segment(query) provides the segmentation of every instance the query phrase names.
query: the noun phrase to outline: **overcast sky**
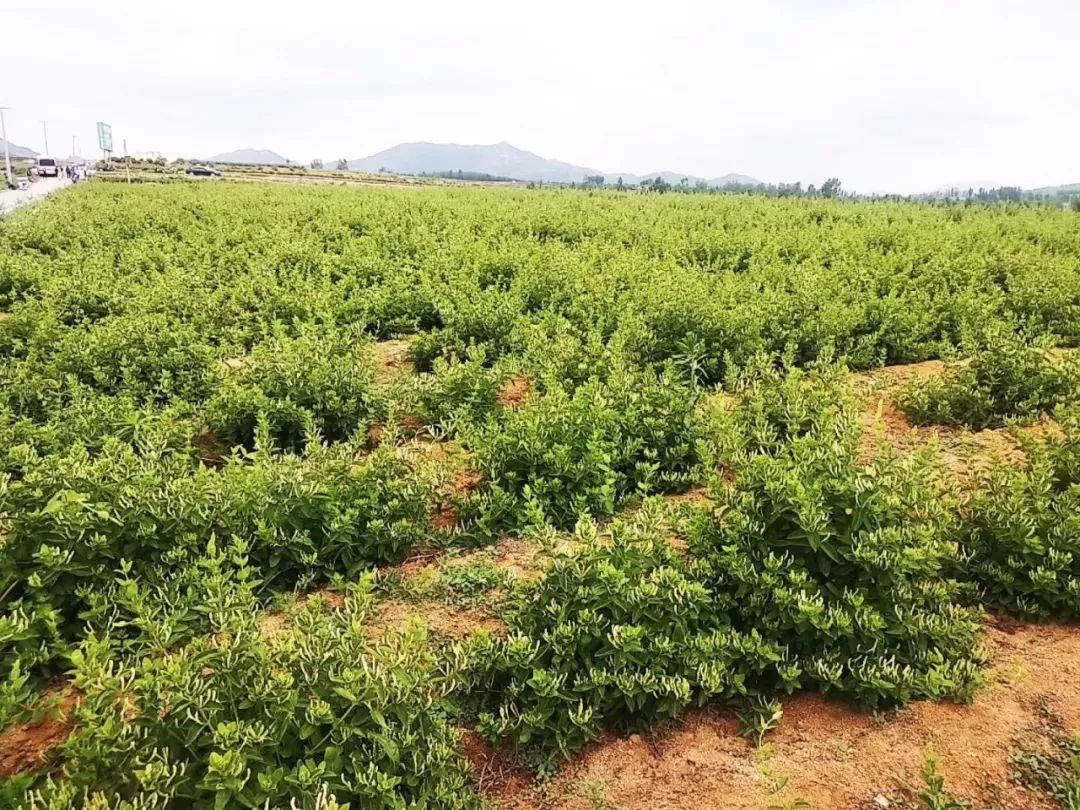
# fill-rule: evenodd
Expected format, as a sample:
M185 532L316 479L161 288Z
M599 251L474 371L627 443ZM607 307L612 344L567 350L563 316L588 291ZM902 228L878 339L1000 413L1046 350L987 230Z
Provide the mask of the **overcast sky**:
M1080 0L711 0L637 3L590 0L415 2L203 2L0 0L0 105L6 105L10 140L42 151L41 119L48 120L51 153L68 154L75 133L85 154L95 145L94 122L105 119L132 150L201 156L243 147L269 148L297 161L362 157L406 140L488 144L500 141L591 168L639 173L667 169L708 177L736 171L768 181L818 182L835 174L852 190L917 192L957 182L1040 185L1080 181Z

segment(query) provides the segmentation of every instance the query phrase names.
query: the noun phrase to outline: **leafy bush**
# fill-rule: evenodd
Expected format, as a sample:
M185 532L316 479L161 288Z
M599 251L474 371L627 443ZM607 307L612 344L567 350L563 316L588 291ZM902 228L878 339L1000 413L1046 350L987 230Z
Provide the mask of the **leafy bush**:
M253 448L257 425L263 419L275 444L286 449L301 450L316 432L329 441L342 441L357 431L379 408L368 344L361 336L346 330L335 334L310 330L293 337L280 335L256 345L249 357L236 359L220 390L207 407L208 420L217 437L233 444Z
M695 460L692 417L692 393L669 376L627 372L613 377L606 385L594 380L570 393L557 388L527 400L518 410L507 412L502 420L491 421L465 440L475 449L477 460L493 489L510 495L517 507L503 518L513 525L548 522L559 527L571 526L584 514L610 514L631 495L674 489L685 485Z
M494 710L481 715L480 728L494 739L507 739L518 744L536 743L549 753L569 755L594 738L603 724L637 727L659 718L675 718L685 707L714 697L742 694L758 673L777 664L781 657L779 649L753 633L741 633L731 626L724 605L726 598L694 580L655 526L645 522L638 525L616 523L610 543L599 542L590 523L578 531L583 548L557 560L542 579L526 587L519 610L510 620L511 634L505 638L478 637L469 651L477 663L479 687Z
M752 692L757 734L778 720L773 688L836 688L870 702L965 693L975 676L974 613L958 606L960 588L1015 611L1073 615L1076 454L1065 441L1031 453L1031 470L1005 471L967 502L945 494L922 459L859 465L857 419L830 358L842 357L854 368L948 356L988 333L991 344L936 398L923 396L927 418L994 424L1075 398L1072 371L1044 346L1080 346L1080 234L1073 214L1036 206L968 208L703 195L581 195L560 191L171 183L138 186L82 184L35 210L0 222L0 538L0 717L7 718L74 657L86 708L54 784L31 775L43 806L207 806L212 802L266 806L333 804L446 807L474 802L447 748L441 689L458 660L445 648L437 666L418 641L376 660L336 617L302 618L287 640L256 639L249 625L262 602L399 559L420 542L468 543L532 525L572 527L582 515L607 516L647 493L678 490L716 464L716 513L698 518L691 557L671 552L652 528L618 528L529 588L509 639L478 641L475 677L490 734L570 752L603 726L639 725L710 696ZM369 340L408 336L417 372L381 380ZM440 574L438 599L477 600L497 576L479 565ZM375 789L357 785L355 762L372 763ZM23 801L23 783L8 783L0 805ZM214 562L214 543L244 564ZM710 397L704 388L724 380L729 393ZM528 379L510 398L502 385Z
M121 315L105 319L83 330L75 330L68 333L57 348L53 364L58 373L71 375L92 388L110 394L122 392L152 401L165 402L177 398L197 403L209 394L212 383L212 351L199 340L195 331L189 326L173 322L167 317L150 315L134 316Z
M440 671L419 630L387 635L376 645L370 641L364 625L373 605L370 576L349 592L341 609L328 613L320 600L311 600L279 632L267 633L249 584L241 545L230 550L232 572L212 548L204 575L214 583L200 609L209 619L213 633L171 650L164 658L149 652L120 658L109 631L90 636L73 655L73 685L83 694L75 713L75 730L62 746L62 766L57 776L38 775L17 804L28 807L123 806L282 807L293 801L309 807L320 792L367 807L479 807L469 773L442 707L455 682Z
M1075 360L1056 360L1043 347L1028 342L1019 336L996 330L987 339L985 347L973 355L968 363L950 365L942 376L916 378L898 395L898 404L916 424L938 424L963 425L975 428L999 427L1009 418L1036 416L1075 396L1080 384L1080 367Z
M390 451L378 452L359 463L347 446L322 447L305 458L258 453L248 459L232 458L222 469L195 467L189 456L168 452L145 455L113 438L97 457L76 446L66 454L37 458L26 449L23 476L0 489L0 513L4 514L5 546L0 562L0 587L10 600L3 613L30 646L55 638L75 639L82 629L78 616L96 592L108 586L124 564L152 584L160 583L164 572L187 565L213 535L251 539L251 559L265 585L278 588L325 579L334 574L354 576L373 564L397 559L426 534L435 486L427 473L416 471Z
M957 561L955 506L936 483L927 459L917 456L901 460L887 456L865 467L857 462L857 421L850 410L842 410L826 430L812 430L777 444L772 431L765 431L764 451L742 457L731 485L719 484L715 495L720 507L702 516L692 530L691 549L707 564L709 585L716 594L724 594L734 627L755 632L786 650L790 661L779 672L778 686L789 691L803 686L849 693L867 704L904 702L918 697L968 696L979 679L978 614L960 605L958 584L947 577ZM735 412L747 412L737 420L753 428L761 393L746 397ZM754 429L743 438L752 447L760 431Z
M853 401L843 382L846 368L826 362L804 370L764 357L757 359L748 369L729 378L727 387L734 394L720 394L707 399L700 415L699 433L705 449L701 456L732 466L755 454L777 455L787 448L793 440L809 434L830 435L838 441L849 443L857 438L851 423Z
M405 406L425 425L439 425L450 433L456 433L458 429L481 424L496 408L498 395L505 373L487 367L482 350L478 357L465 361L437 359L434 363L430 374L407 378L406 391L400 391L395 403L398 407Z
M976 478L965 520L964 543L964 574L978 584L987 603L997 608L1028 617L1080 617L1080 412L1074 407L1061 415L1065 435L1024 441L1028 466L996 465Z

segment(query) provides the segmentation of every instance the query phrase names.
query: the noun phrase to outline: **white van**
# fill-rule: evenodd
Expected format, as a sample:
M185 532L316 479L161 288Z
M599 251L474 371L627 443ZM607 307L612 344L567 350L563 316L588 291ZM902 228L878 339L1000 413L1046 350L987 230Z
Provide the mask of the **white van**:
M37 174L42 177L59 177L59 168L55 158L39 157L36 162Z

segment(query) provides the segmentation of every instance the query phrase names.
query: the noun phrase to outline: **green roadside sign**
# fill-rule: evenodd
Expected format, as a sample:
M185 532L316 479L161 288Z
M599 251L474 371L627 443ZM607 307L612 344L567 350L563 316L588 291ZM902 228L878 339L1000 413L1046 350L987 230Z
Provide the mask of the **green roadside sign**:
M111 125L103 122L97 122L97 129L99 146L102 151L107 152L113 151L113 146Z

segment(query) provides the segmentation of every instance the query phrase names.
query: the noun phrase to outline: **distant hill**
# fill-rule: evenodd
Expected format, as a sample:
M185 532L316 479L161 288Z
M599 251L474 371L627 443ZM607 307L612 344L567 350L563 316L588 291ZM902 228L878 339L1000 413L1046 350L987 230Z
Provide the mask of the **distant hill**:
M729 173L720 177L714 178L708 181L709 185L720 187L732 185L748 185L752 186L765 185L761 181L749 176L745 175Z
M588 176L603 175L607 183L615 183L622 176L624 184L633 185L660 175L666 182L677 184L685 177L690 184L695 184L700 178L673 172L661 172L643 175L602 171L543 157L505 142L488 145L465 145L419 142L400 144L367 157L348 161L349 170L371 172L384 170L399 174L436 174L461 171L536 182L564 183L581 182ZM719 186L745 182L760 185L760 181L741 175L726 175L707 183Z
M1068 184L1031 189L1032 193L1052 196L1062 194L1080 194L1080 183Z
M581 182L586 175L602 173L560 161L547 159L504 142L490 145L472 145L440 144L420 142L400 144L365 158L348 161L350 170L376 172L384 169L399 174L432 174L461 171L506 177L528 181L561 182Z
M207 158L207 162L247 164L277 166L282 166L292 163L288 159L270 150L247 148L224 153Z
M951 184L917 196L925 198L964 197L969 189L977 193L981 189L988 191L1005 187L1016 187L1011 184L982 180L984 181L971 181ZM1024 188L1023 193L1050 197L1064 195L1080 194L1080 183L1075 183L1034 188Z
M20 146L11 142L7 142L8 152L11 159L24 159L37 157L39 153L29 148ZM3 152L4 141L0 138L0 156Z

